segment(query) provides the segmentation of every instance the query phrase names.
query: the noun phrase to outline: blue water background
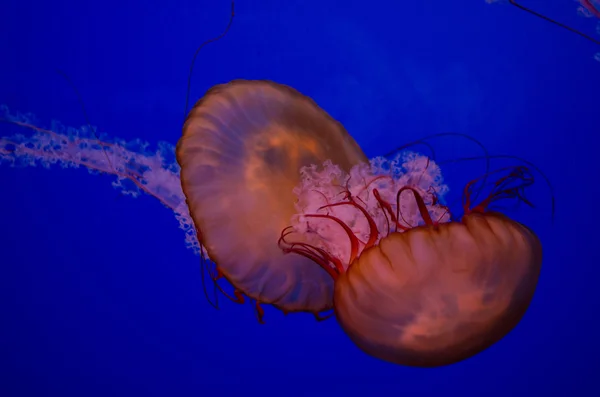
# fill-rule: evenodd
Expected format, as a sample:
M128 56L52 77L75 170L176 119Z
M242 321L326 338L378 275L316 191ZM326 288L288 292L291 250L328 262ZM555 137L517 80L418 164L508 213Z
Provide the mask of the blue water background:
M592 59L599 47L506 4L487 4L483 0L427 1L238 0L234 24L225 39L201 50L193 77L192 100L198 99L210 86L236 79L268 79L291 85L311 97L348 129L370 157L429 134L452 131L473 135L493 153L518 155L538 165L553 182L557 205L554 223L550 221L550 197L540 177L529 196L537 208L519 207L510 214L536 231L544 244L544 267L536 294L526 317L506 338L478 356L447 368L421 369L400 367L370 358L353 345L334 320L318 324L310 315L284 315L266 307L266 325L257 324L251 305L226 304L217 312L204 301L196 256L184 247L182 234L171 212L149 196L132 199L120 196L110 186L111 178L72 169L0 168L0 396L344 396L599 396L600 346L598 335L600 262L598 233L600 82L600 63ZM48 126L53 118L73 127L87 123L72 87L54 70L63 69L81 92L92 123L114 138L176 142L180 135L188 68L196 46L223 31L229 17L229 0L152 2L135 0L97 2L4 0L0 6L0 102L14 111L35 113L39 126ZM596 21L577 16L577 2L529 0L526 4L594 35ZM483 161L443 168L456 199L465 182L484 173ZM443 138L433 144L447 159L481 154L466 140ZM14 134L15 128L2 124L0 135Z

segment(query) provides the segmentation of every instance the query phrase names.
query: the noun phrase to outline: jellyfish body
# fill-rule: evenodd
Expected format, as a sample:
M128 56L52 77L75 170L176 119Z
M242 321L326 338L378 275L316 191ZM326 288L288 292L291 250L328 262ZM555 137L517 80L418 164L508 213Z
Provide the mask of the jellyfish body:
M472 184L465 189L465 216L459 221L449 221L449 210L439 203L436 192L422 188L429 183L404 177L396 194L390 194L395 178L390 174L347 179L347 195L336 200L336 195L328 195L324 206L321 202L298 215L294 229L301 234L310 230L313 237L306 249L312 249L316 264L334 269L334 309L338 321L349 337L365 352L380 359L403 365L427 367L451 364L467 358L487 348L505 336L520 321L532 299L541 269L542 251L540 242L531 230L499 213L487 211L490 204L497 200L508 197L521 197L521 189L532 181L524 168L517 168L498 180L489 196L471 209ZM295 246L295 241L283 233L283 251L306 254ZM355 211L352 216L342 213L331 213L340 206ZM300 201L311 194L307 189L299 193ZM342 252L337 248L341 243L350 254ZM362 224L355 221L356 215L364 218ZM416 175L423 174L426 170L417 170ZM418 214L422 222L414 222ZM330 236L336 233L338 238L334 240Z
M183 135L177 145L176 153L181 169L181 184L200 240L217 266L218 271L241 293L260 302L269 303L288 312L301 311L317 312L332 308L333 282L324 270L315 266L309 259L301 256L286 256L277 246L281 229L287 225L295 212L293 190L300 180L300 169L311 164L320 164L329 158L347 170L356 164L367 161L361 149L340 124L331 118L310 99L289 87L271 82L238 80L212 88L191 110L183 128Z
M379 358L399 364L414 366L436 366L455 363L482 351L498 341L520 322L533 296L541 267L541 245L533 232L498 213L466 215L461 221L412 229L404 233L394 233L363 254L336 281L334 302L337 319L351 339L364 351Z
M290 88L268 82L239 81L213 88L191 111L175 154L181 166L181 184L178 166L168 160L173 147L165 146L154 154L146 152L144 144L131 145L121 141L99 142L84 130L75 132L61 127L45 130L31 125L25 116L11 115L6 108L0 107L0 120L35 131L31 137L20 135L0 139L0 161L15 165L45 165L80 166L118 176L114 186L127 194L149 193L175 212L186 235L186 241L197 253L208 252L220 271L240 293L289 311L309 311L315 313L333 307L341 327L362 350L380 359L411 366L437 366L453 363L478 353L502 338L519 322L532 299L541 268L542 250L538 238L526 227L488 208L498 199L517 198L527 203L522 190L534 181L525 167L510 168L508 175L498 179L489 195L474 207L473 182L465 187L464 218L453 221L442 199L447 190L436 163L425 157L409 153L390 161L377 158L367 162L362 151L342 127L307 98ZM198 239L189 226L193 220ZM122 183L129 179L132 190Z

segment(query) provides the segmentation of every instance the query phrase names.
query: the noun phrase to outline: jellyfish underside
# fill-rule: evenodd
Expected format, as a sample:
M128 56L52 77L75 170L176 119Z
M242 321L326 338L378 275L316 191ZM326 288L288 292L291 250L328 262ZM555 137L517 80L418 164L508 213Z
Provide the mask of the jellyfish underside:
M400 168L393 162L388 175L375 175L374 171L381 163L369 161L343 128L307 98L288 87L269 82L240 80L214 88L192 109L177 147L183 189L199 238L218 268L218 276L223 276L234 286L237 296L245 295L261 303L270 303L286 312L301 311L316 313L333 307L340 325L357 346L370 355L394 363L413 366L438 366L457 362L482 351L506 335L521 319L533 296L541 267L541 245L533 231L488 208L491 203L507 197L525 200L521 190L532 182L525 167L516 167L497 181L491 194L476 206L472 206L472 183L465 188L464 218L450 222L449 210L438 201L438 192L443 189L433 162L412 156ZM324 164L324 186L315 185L316 165ZM303 194L313 197L302 201ZM318 190L329 183L328 190ZM308 205L313 198L318 205ZM348 185L354 177L355 187Z

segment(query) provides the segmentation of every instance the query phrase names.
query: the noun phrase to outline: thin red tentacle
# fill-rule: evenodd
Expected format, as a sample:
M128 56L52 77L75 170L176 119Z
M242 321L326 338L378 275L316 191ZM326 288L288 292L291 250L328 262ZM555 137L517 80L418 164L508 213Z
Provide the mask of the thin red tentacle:
M404 186L398 191L397 196L398 209L400 207L399 202L400 195L405 191L408 190L412 192L415 198L420 213L422 217L424 222L429 226L434 226L434 224L428 210L426 205L423 199L416 189L412 187L408 186Z
M324 218L332 220L340 225L344 230L347 234L350 240L351 247L351 251L349 263L352 263L358 254L359 242L357 238L352 231L343 221L336 217L330 215L316 214L309 215L305 215L308 217L319 218ZM347 204L345 203L338 203L334 204L331 204L325 207L336 206L340 204Z
M370 236L368 241L365 245L365 250L372 247L376 242L378 237L378 233L377 226L375 222L368 212L361 206L356 203L351 197L350 201L331 204L322 207L318 209L320 209L333 207L345 205L351 205L360 210L368 221L370 230ZM343 224L345 229L349 230L355 238L356 238L349 227L348 227L340 220L341 224ZM358 246L355 254L353 251L352 259L350 262L351 264L356 257L358 248Z
M382 199L378 190L374 188L373 192L376 199L381 206L385 209L384 213L387 212L391 218L396 227L396 232L398 228L402 229L404 231L409 230L410 228L400 224L397 217L393 212L392 206L384 200Z

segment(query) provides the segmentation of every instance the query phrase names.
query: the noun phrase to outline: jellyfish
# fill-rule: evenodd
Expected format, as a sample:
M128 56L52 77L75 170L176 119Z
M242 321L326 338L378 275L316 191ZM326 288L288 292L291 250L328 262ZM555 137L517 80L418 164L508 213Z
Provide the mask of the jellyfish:
M380 156L369 161L344 129L309 99L289 87L270 82L240 80L213 88L190 112L177 147L183 189L199 238L217 267L219 277L227 278L239 294L286 311L306 311L315 313L332 307L340 325L360 349L377 358L404 365L430 367L450 364L468 358L497 342L520 322L533 296L541 268L542 252L540 240L529 228L491 209L498 200L515 198L530 205L523 190L534 182L531 172L524 166L498 170L473 181L465 187L462 219L454 219L442 199L448 189L434 160L406 151L389 160ZM500 174L487 197L476 203L479 182Z
M483 177L473 180L464 188L463 217L456 220L438 198L441 192L430 188L440 176L435 164L413 156L390 163L383 159L373 160L370 165L360 165L347 174L331 163L325 163L321 169L313 168L303 170L303 180L295 191L298 197L297 213L293 218L292 225L282 231L280 245L285 252L311 257L319 267L326 268L334 281L334 311L339 324L358 347L372 356L401 365L425 367L448 365L475 355L498 341L517 325L531 302L541 269L542 249L539 239L529 228L489 208L500 199L516 198L528 203L522 190L533 182L533 176L526 167L520 166L499 170L485 177L499 175L487 197L478 202L473 200L479 190L475 188ZM328 175L337 174L341 183L330 183Z
M218 275L231 283L235 288L237 295L253 299L257 305L268 303L287 312L305 311L317 314L332 308L333 282L326 272L304 257L284 255L277 244L281 229L286 226L295 211L293 189L300 179L300 168L330 159L348 172L353 165L368 161L359 146L340 124L335 121L310 99L290 87L266 81L249 81L239 80L212 88L190 111L183 128L183 134L177 145L177 159L181 167L181 183L199 237L213 262L217 265Z
M541 268L542 252L540 241L529 228L494 210L495 202L513 198L530 205L523 190L533 183L533 174L524 166L496 170L470 182L464 189L463 218L456 218L444 201L448 189L436 159L404 149L392 156L368 159L344 128L308 97L290 87L275 82L238 80L211 88L191 109L176 147L162 142L154 152L145 142L109 139L88 126L75 129L56 123L47 129L36 126L32 115L14 114L0 106L0 120L34 133L0 137L0 162L16 165L84 167L93 172L116 175L113 186L126 195L150 194L175 213L189 246L205 262L214 264L208 274L216 289L237 303L253 300L258 319L263 322L262 304L269 304L285 312L309 312L322 321L328 309L354 343L369 355L398 364L429 367L450 364L470 357L497 342L519 322L532 299ZM477 201L481 187L492 177L497 177L487 197ZM222 279L231 285L232 294L220 285Z

